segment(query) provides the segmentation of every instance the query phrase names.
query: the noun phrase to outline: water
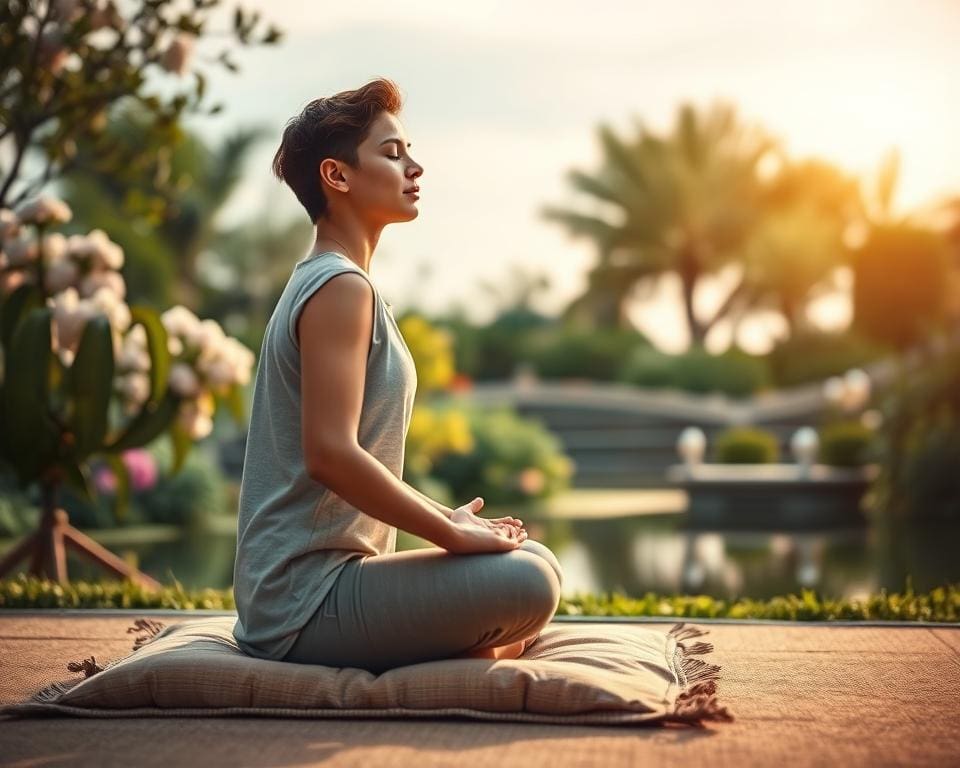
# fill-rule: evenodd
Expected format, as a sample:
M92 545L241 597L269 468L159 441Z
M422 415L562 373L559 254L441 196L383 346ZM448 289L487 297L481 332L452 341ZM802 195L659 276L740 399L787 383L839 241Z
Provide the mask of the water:
M960 558L956 557L960 525L911 525L892 530L880 525L816 531L688 531L682 514L624 516L604 519L535 519L520 511L531 537L545 543L557 554L565 574L564 593L616 591L637 596L649 591L664 594L702 594L729 599L741 596L763 599L814 588L827 597L861 597L884 588L892 592L903 592L908 574L916 591L925 591L949 582L960 582ZM118 554L131 553L145 572L168 584L172 574L187 588L227 588L231 583L236 539L230 519L221 519L218 533L208 532L183 536L180 540L136 545L110 545ZM71 578L97 578L97 573L86 564L70 559ZM401 531L398 536L398 550L422 546L424 542Z

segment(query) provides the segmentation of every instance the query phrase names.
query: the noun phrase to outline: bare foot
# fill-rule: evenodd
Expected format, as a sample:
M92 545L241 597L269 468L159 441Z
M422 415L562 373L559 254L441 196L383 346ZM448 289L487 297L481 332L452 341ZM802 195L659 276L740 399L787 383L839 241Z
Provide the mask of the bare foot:
M533 642L539 638L539 632L537 635L511 644L500 646L484 648L466 652L459 657L467 658L515 659L522 655L525 651Z

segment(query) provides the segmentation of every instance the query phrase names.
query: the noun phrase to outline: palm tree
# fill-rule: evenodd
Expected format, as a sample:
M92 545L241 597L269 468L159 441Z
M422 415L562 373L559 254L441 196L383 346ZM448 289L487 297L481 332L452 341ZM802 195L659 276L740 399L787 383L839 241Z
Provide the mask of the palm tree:
M863 215L857 180L824 161L807 160L802 162L786 163L765 186L765 215L757 222L743 250L743 261L751 309L768 306L784 315L791 336L805 328L805 307L817 293L835 287L838 267L848 260L843 240L846 228Z
M592 174L573 169L567 176L575 188L593 197L605 210L598 214L546 206L541 213L546 219L561 222L574 236L586 236L596 243L600 258L590 274L586 291L569 310L593 313L595 325L626 327L624 306L636 286L654 283L665 274L675 274L680 278L686 320L691 340L701 345L710 329L731 311L749 287L745 276L710 318L699 317L694 310L694 295L698 283L737 258L752 226L762 212L758 165L777 148L774 141L760 130L740 124L732 106L718 104L701 114L691 105L680 106L671 134L660 138L638 122L636 139L623 140L604 124L597 131L605 156L601 168Z

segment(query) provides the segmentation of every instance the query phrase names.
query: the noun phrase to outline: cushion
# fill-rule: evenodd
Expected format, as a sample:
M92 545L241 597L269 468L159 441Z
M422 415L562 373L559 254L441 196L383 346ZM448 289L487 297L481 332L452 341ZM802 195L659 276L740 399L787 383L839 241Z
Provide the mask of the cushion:
M395 668L378 675L365 670L257 659L242 652L233 638L234 615L190 619L168 626L149 619L138 619L128 632L140 632L129 655L100 666L94 657L66 665L69 671L85 676L53 683L32 696L29 701L0 708L1 713L16 716L47 714L102 717L147 716L404 717L432 718L452 716L488 720L607 725L670 721L698 724L703 720L733 720L728 710L717 703L716 686L720 668L695 657L713 651L710 643L686 644L682 641L707 633L680 622L666 633L639 625L551 622L519 659L503 660L463 658L425 662Z

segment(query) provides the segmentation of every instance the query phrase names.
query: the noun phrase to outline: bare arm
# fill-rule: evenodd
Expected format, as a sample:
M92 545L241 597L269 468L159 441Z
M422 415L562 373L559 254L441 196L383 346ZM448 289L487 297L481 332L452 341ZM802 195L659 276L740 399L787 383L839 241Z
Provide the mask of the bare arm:
M371 516L455 552L508 550L517 547L516 541L492 531L476 528L469 530L455 522L432 502L396 476L375 457L359 445L358 432L371 334L374 296L371 287L361 275L346 273L332 278L307 301L297 321L297 335L300 348L302 405L301 424L304 456L309 474L353 506Z
M434 500L410 484L405 482L405 485L422 499L449 518L453 510L450 508Z

